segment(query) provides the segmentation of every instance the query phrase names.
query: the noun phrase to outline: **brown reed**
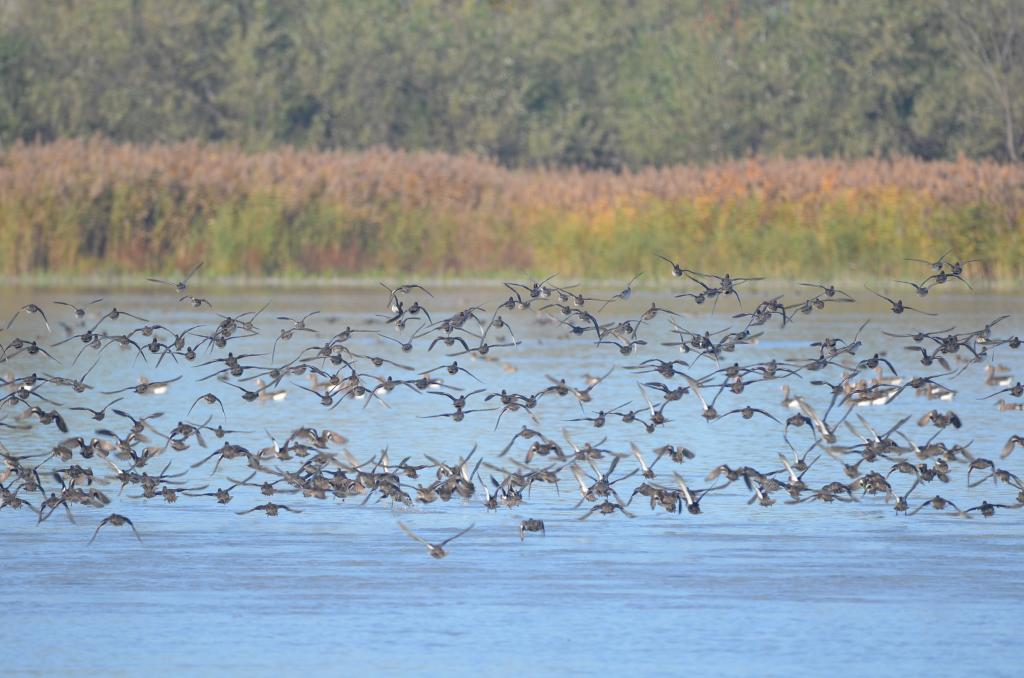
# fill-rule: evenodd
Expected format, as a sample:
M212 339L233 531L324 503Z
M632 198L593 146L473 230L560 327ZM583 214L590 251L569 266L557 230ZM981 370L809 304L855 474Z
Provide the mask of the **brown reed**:
M1024 236L1021 232L1024 167L983 161L925 162L907 158L849 160L759 158L704 166L678 166L620 173L567 170L510 170L478 157L377 149L361 152L296 150L288 147L252 154L231 146L198 144L136 145L93 139L5 147L0 154L0 272L9 276L50 271L66 275L178 271L203 258L208 275L342 276L399 273L481 277L523 271L593 277L620 276L657 268L652 254L662 253L696 269L780 277L809 276L875 277L905 273L904 256L935 257L951 247L957 257L984 260L973 273L995 279L1017 278L1024 270Z

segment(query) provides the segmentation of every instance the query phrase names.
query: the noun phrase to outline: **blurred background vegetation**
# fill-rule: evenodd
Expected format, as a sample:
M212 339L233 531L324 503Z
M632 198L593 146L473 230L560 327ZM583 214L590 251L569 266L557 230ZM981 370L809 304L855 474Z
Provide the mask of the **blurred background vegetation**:
M21 144L48 145L67 138L97 137L171 161L152 145L169 145L191 164L202 157L200 150L172 145L182 141L222 147L258 166L283 148L357 154L352 161L332 160L357 172L359 152L388 149L474 157L492 171L562 171L562 187L577 186L564 172L634 173L682 165L707 167L747 158L826 158L839 165L862 159L955 161L959 177L987 173L962 163L1015 163L1024 148L1024 0L856 0L587 0L376 0L367 2L323 0L0 0L0 178ZM109 194L140 201L139 178L101 171L109 185L101 189L70 170L53 180L48 199L11 178L0 191L0 240L20 242L28 208L68 223L65 266L102 262L109 252L86 245L81 215L107 229ZM985 227L995 241L972 245L975 254L991 254L984 247L1019 247L1019 171L998 180L1003 192L996 195L967 178L952 206L904 185L888 193L890 220L897 200L936 201L925 213L901 207L900 220L924 234L935 232L936 213ZM277 215L288 199L270 172L261 186L237 181L230 203L172 207L184 195L169 188L132 228L159 230L160 215L184 212L195 233L223 227L224 214L254 209L265 229L303 228L303 214ZM585 233L596 226L579 201L559 207L579 223L580 268L621 273L636 263L623 252L589 251ZM438 226L429 195L416 211L376 210L377 226L398 243L413 233L425 238ZM351 228L352 196L314 192L318 239ZM385 267L463 272L462 264L411 256L370 262L343 257L346 272ZM3 253L0 268L8 273L54 266L49 251L59 249L44 232L32 265ZM676 194L659 193L660 214L679 215L699 198L690 185ZM527 222L494 213L489 230L515 242ZM741 215L719 238L748 237L764 222ZM775 229L827 227L803 212L795 212ZM426 170L407 156L392 155L391 167L410 176ZM147 240L148 267L174 254ZM774 166L776 187L805 171ZM804 265L834 271L842 262L811 257ZM70 155L97 152L87 145L59 146ZM440 180L452 162L433 155ZM1001 273L1021 270L1004 252ZM645 243L644 223L635 222L633 236ZM538 265L539 257L522 255L516 265ZM632 194L631 208L656 209ZM228 255L214 271L233 273ZM73 173L83 190L66 192ZM300 269L314 274L335 263ZM847 224L852 239L864 229ZM658 228L672 230L671 215Z
M1024 16L1021 1L795 0L589 0L582 2L543 0L385 0L341 2L334 0L3 0L0 15L0 139L34 141L98 133L126 141L233 140L252 150L284 143L302 147L355 149L375 146L477 153L511 166L550 164L610 168L702 162L753 155L914 156L925 159L952 159L959 154L1008 160L1020 155L1020 139L1007 145L1006 116L1024 116Z

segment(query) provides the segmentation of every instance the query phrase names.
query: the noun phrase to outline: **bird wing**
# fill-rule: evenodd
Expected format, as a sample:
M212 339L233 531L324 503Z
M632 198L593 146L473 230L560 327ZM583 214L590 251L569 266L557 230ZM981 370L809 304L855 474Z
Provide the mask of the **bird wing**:
M674 476L678 486L682 492L687 503L687 505L691 505L694 503L693 496L690 491L681 475L677 472L674 472Z
M694 394L699 398L705 411L708 410L708 405L701 392L698 382L685 373L682 375L689 385Z
M460 537L471 530L475 526L475 522L469 526L456 534L442 541L440 544L442 547L446 545L450 542Z
M401 529L411 538L427 546L431 546L431 544L421 537L417 535L410 529L399 520L398 524Z

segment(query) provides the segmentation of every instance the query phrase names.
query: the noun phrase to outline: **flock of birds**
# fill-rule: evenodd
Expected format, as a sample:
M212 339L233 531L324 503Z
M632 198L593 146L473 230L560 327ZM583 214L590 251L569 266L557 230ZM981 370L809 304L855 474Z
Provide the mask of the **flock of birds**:
M190 286L201 262L181 281L148 280L208 317L206 324L171 329L97 299L81 307L65 301L21 306L0 334L0 456L0 514L31 513L38 524L60 515L74 523L81 509L103 513L114 492L135 500L215 502L224 506L241 493L263 497L237 514L303 512L298 500L374 501L394 510L438 502L478 502L484 510L529 506L533 486L572 483L571 499L581 521L598 515L635 517L635 502L649 503L650 510L699 515L708 501L735 483L742 483L752 505L878 501L910 516L927 508L966 518L1024 506L1024 481L1001 465L1024 440L1013 434L1000 450L976 450L972 443L951 441L964 423L954 410L933 409L878 431L860 411L861 406L898 406L914 399L953 401L963 380L984 377L987 398L999 412L1024 411L1024 385L995 361L997 352L1019 349L1022 339L1001 332L1006 315L975 328L882 332L895 341L889 352L865 350L861 337L868 321L852 336L822 336L793 357L741 362L738 357L770 331L781 333L834 305L856 303L852 295L830 284L798 283L804 298L785 304L780 295L744 308L740 292L753 279L698 272L659 255L671 268L671 275L690 289L673 294L677 304L729 306L730 327L719 331L686 330L683 312L653 303L635 317L612 317L632 295L637 276L614 296L586 297L579 287L545 280L504 283L506 297L491 310L475 305L443 316L428 289L416 283L384 288L382 314L360 327L335 330L318 311L267 321L267 306L232 316L220 314ZM340 407L381 408L396 417L396 390L441 405L423 417L457 422L486 416L515 433L501 449L479 450L442 461L440 452L394 459L387 448L361 461L347 448L348 437L337 431L300 424L280 441L267 430L265 442L247 446L227 441L260 433L231 429L231 410L248 403L301 398L330 417ZM575 380L544 375L543 386L524 392L487 387L467 365L493 363L513 372L512 358L526 342L517 340L512 326L538 322L590 349L630 363ZM697 455L684 445L650 443L669 421L691 416L711 422L736 418L782 431L770 466L719 464L698 485L685 478L683 464ZM90 376L103 360L138 366L180 365L178 376L107 386L91 383ZM931 274L920 282L901 281L923 299L945 284L969 285L964 263L944 256L926 263ZM183 386L183 379L200 393L177 418L127 407ZM566 426L601 428L615 425L637 434L627 450L575 439ZM955 503L934 487L992 487L1002 498L970 505ZM397 527L437 558L473 524L434 544L396 520ZM141 542L142 536L129 516L109 512L94 527L89 544L107 527L127 526ZM750 403L748 387L777 381L783 401ZM579 415L552 422L544 412L552 398L578 405ZM614 369L636 376L628 394L611 391L606 381ZM870 289L896 314L936 315ZM926 374L897 374L896 355L914 356ZM519 538L546 531L543 519L528 518L518 523ZM242 347L255 336L271 347L269 351L246 353ZM69 430L70 412L94 428L90 433ZM209 482L223 465L229 483L212 489ZM598 396L628 401L606 409L595 407ZM433 357L425 371L404 363L423 355ZM41 447L40 433L52 430L55 438ZM812 407L809 391L828 405Z

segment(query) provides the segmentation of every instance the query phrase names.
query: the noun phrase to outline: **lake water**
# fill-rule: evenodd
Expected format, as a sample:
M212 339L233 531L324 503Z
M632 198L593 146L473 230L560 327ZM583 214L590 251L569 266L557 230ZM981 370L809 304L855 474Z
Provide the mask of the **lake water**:
M1024 597L1024 511L999 509L993 517L965 519L928 508L908 518L876 495L854 502L784 504L747 505L750 493L741 481L705 496L700 515L653 512L642 496L629 506L636 516L585 514L575 482L566 468L557 488L537 482L520 507L487 511L478 496L409 507L361 497L314 499L292 494L272 499L304 512L235 514L267 501L255 487L239 487L227 506L207 497L139 499L138 486L100 485L113 501L105 508L74 507L75 525L59 510L42 524L30 510L0 510L4 562L3 661L5 675L585 674L705 675L1020 675L1017 634ZM114 306L175 330L206 324L272 303L256 322L260 333L178 364L110 346L86 381L104 391L134 386L142 374L154 380L186 375L163 395L124 394L119 406L134 414L165 412L153 425L165 434L179 420L222 422L219 408L201 403L186 417L197 396L211 390L225 402L230 441L257 450L302 425L335 429L350 440L328 451L366 460L387 446L391 460L425 461L424 454L453 464L477 445L478 455L501 467L522 458L530 441L518 441L506 458L496 456L523 424L531 425L569 449L562 435L627 454L634 441L651 461L653 448L670 443L697 453L681 465L662 458L654 481L673 487L672 470L696 487L709 487L703 476L721 463L779 470L783 427L761 416L706 422L692 393L666 407L667 423L652 434L611 417L603 428L565 420L584 415L573 397L542 396L535 426L524 412L484 412L466 414L465 421L422 417L451 411L450 400L400 387L383 397L390 407L349 399L333 410L321 407L303 375L284 379L285 400L245 403L236 389L206 377L221 366L197 364L233 352L269 353L286 317L321 310L306 322L318 331L277 343L276 365L351 325L407 338L420 323L411 321L403 334L381 322L389 297L381 288L297 289L195 289L213 303L213 310L180 304L172 288L131 290L8 289L0 304L5 322L22 303L39 303L54 327L44 347L66 335L58 321L79 327L55 298L81 304L102 295L89 318ZM451 386L532 393L550 385L547 374L582 388L585 375L612 374L595 388L586 415L622 404L643 407L637 381L665 381L626 368L651 357L686 359L695 378L716 370L713 360L659 345L675 338L664 315L638 330L647 343L630 357L580 336L532 311L503 311L520 345L491 350L497 361L458 358L485 386L464 375L442 375ZM756 342L723 355L723 364L815 357L810 343L826 336L850 338L869 317L856 360L884 351L902 376L938 374L899 347L912 344L880 333L956 327L962 333L1024 308L1021 297L932 293L927 299L903 298L942 316L893 315L861 288L857 304L835 304L783 327L773 319ZM901 430L920 445L937 430L915 420L929 409L956 410L964 428L947 428L938 439L1023 474L1024 449L999 459L1008 436L1024 432L1024 412L998 412L979 364L948 382L958 393L951 402L916 397L911 388L886 407L857 407L848 420L859 427L858 413L880 431L913 414ZM682 285L647 286L598 314L602 322L635 318L653 302L687 314L675 321L691 331L741 329L735 298L723 300L715 310L671 297ZM823 412L830 399L810 379L839 380L838 367L750 385L742 395L720 395L719 412L752 403L783 419L796 412L782 405L783 382ZM224 442L206 433L207 447L165 452L141 470L188 473L185 483L216 489L250 473L243 458L189 468ZM965 508L987 501L1014 504L1016 489L990 481L969 489L964 463L954 463L950 483L922 483L909 497L911 508L939 493ZM434 298L413 292L436 320L477 303L484 321L509 292L498 283L433 289ZM101 406L114 397L46 384L37 391L60 403L72 435L90 438L104 426L126 435L127 421L111 414L100 424L69 406ZM368 332L354 335L347 347L427 370L451 361L441 343L428 352L430 337L416 339L411 353ZM82 344L77 339L51 351L62 362L21 354L0 365L0 371L78 377L97 359L90 349L71 365ZM30 430L0 429L0 441L15 455L45 453L66 435L36 422ZM476 523L439 561L398 529L399 520L434 542ZM845 477L840 461L825 453L804 478L814 488ZM22 312L1 340L46 334L40 319ZM139 544L127 527L105 526L91 546L87 543L102 518L114 512L129 516L143 538ZM56 483L46 470L77 462L109 477L109 465L76 457L70 462L47 460L40 471L48 492ZM1000 347L986 360L1023 375L1022 352ZM1016 315L995 326L992 336L1007 337L1024 331ZM377 375L413 379L417 373L388 366L359 368ZM543 519L547 534L518 535L524 518ZM788 435L801 450L811 443L811 431L792 427ZM615 485L625 499L643 479L637 474ZM909 476L895 472L889 479L898 494L910 487ZM101 326L110 333L142 324L124 319ZM770 294L743 291L745 309ZM7 424L25 407L13 403L1 411ZM636 469L636 460L626 455L614 476ZM886 475L893 461L862 465ZM303 459L266 463L293 471ZM860 442L845 428L839 429L841 444ZM479 394L467 408L491 407ZM481 466L482 482L501 473ZM802 288L780 288L794 302ZM435 478L430 468L409 486ZM269 355L242 362L269 366ZM18 495L38 505L40 493Z

